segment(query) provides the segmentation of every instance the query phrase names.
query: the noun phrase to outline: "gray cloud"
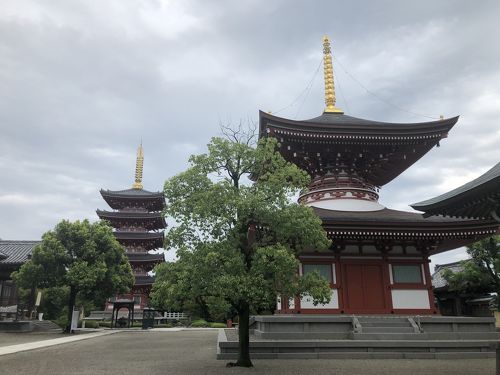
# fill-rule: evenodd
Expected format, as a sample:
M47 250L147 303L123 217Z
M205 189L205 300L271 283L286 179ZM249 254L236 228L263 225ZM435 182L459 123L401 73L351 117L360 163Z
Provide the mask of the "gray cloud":
M500 48L494 37L500 34L500 27L496 19L500 7L496 1L483 1L480 6L468 1L373 2L289 1L140 1L61 1L8 0L3 2L0 22L0 171L3 177L0 186L0 238L35 239L61 219L96 218L94 209L107 207L98 192L99 188L122 189L132 184L135 150L141 138L145 147L144 185L148 190L161 190L164 180L186 168L189 154L202 152L210 137L219 134L219 122L257 121L258 109L277 111L293 102L315 75L310 91L278 115L298 119L316 117L323 109L322 70L314 74L321 59L321 35L332 36L339 105L350 115L379 120L407 122L426 121L425 117L398 110L383 101L419 114L462 116L449 138L380 192L383 204L400 209L409 209L408 204L449 190L480 174L500 160L498 119L500 114L499 64ZM378 97L373 97L349 77L353 76Z

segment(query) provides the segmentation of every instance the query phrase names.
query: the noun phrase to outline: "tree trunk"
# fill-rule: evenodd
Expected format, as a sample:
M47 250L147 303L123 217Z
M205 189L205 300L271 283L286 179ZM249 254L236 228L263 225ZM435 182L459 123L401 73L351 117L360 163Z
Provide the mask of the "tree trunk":
M66 333L71 333L71 325L73 309L74 306L76 301L76 295L77 293L74 287L70 287L70 291L68 303L68 316L67 314L68 321L66 327L64 331Z
M500 288L498 285L497 287L497 291L496 289L497 295L496 297L497 311L500 311Z
M201 313L203 319L207 321L210 321L211 317L209 311L209 310L206 304L203 300L202 298L196 298L195 300L198 305L200 309L200 313Z
M239 323L238 327L239 339L239 345L238 360L234 365L244 367L252 367L253 365L250 358L249 347L249 325L250 309L248 303L243 303L239 310Z

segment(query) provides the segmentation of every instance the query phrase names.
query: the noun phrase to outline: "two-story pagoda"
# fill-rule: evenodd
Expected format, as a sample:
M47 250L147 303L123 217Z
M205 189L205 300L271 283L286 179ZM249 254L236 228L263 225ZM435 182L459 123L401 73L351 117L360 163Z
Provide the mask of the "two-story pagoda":
M134 300L135 309L141 310L148 305L148 296L154 281L153 277L148 274L156 265L164 261L164 253L149 253L163 247L164 234L162 230L166 225L162 212L165 206L165 199L162 192L151 192L143 189L142 181L143 161L143 150L142 145L138 148L137 155L135 181L131 189L118 191L102 190L100 192L103 198L114 211L96 210L100 219L108 221L114 229L114 234L119 243L124 246L134 274L135 282L133 287L129 294L114 297L111 301L118 299ZM106 309L113 309L112 304L107 304Z
M298 201L311 207L322 220L324 228L332 242L330 250L300 254L300 274L318 271L331 282L332 299L329 304L315 306L309 298L278 298L278 313L410 314L436 314L429 267L429 256L465 245L496 232L499 223L486 219L465 219L437 216L425 217L419 213L393 210L385 207L378 202L380 188L394 179L440 142L457 122L458 117L420 123L388 123L351 117L335 106L335 96L331 53L329 39L324 37L324 60L326 108L321 116L309 120L295 121L260 112L260 137L269 136L278 138L280 151L284 158L308 172L312 179L309 189L301 194Z

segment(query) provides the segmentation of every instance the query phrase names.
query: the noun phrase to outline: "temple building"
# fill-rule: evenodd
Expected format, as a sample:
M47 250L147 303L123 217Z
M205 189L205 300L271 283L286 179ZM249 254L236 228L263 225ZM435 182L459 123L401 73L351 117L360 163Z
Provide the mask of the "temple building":
M151 192L143 189L142 181L143 163L144 157L142 143L137 152L135 181L131 189L117 191L101 190L101 195L113 211L97 210L97 214L100 219L108 221L114 229L114 234L119 243L124 246L134 274L135 282L130 294L117 296L109 300L106 306L106 310L113 310L112 302L118 300L134 300L134 309L141 310L148 305L148 296L155 278L149 274L156 265L164 261L164 253L150 253L163 247L164 234L163 230L166 226L162 211L166 205L163 192Z
M279 143L279 150L283 157L308 172L311 178L309 188L300 195L299 202L311 207L320 218L332 244L329 250L303 253L299 256L301 274L317 271L331 282L332 301L325 305L314 305L310 298L279 298L276 312L288 314L437 314L429 268L430 256L466 245L496 233L500 224L490 215L476 217L444 216L433 211L442 201L435 200L413 207L426 209L427 215L390 209L379 203L379 192L382 187L396 178L443 140L458 121L458 117L444 118L435 121L415 123L389 123L351 117L335 106L334 80L330 42L324 37L325 111L317 118L300 121L277 117L269 113L260 112L260 137L275 137Z
M11 278L11 274L15 271L18 271L23 264L29 260L34 249L42 241L12 241L0 240L0 313L5 312L2 308L9 307L13 307L18 304L18 288ZM12 311L7 309L6 311Z

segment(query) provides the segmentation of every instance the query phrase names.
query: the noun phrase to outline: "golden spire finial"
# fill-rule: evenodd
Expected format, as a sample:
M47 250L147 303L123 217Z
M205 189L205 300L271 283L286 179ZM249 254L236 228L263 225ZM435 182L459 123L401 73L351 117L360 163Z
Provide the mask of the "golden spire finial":
M142 140L141 143L138 149L137 150L136 167L135 172L135 181L132 187L134 189L143 189L142 180L143 168L144 154L142 146Z
M326 107L324 112L329 113L343 113L343 111L335 106L336 99L335 96L334 79L332 59L330 43L328 36L323 36L324 69L325 91L325 101Z

